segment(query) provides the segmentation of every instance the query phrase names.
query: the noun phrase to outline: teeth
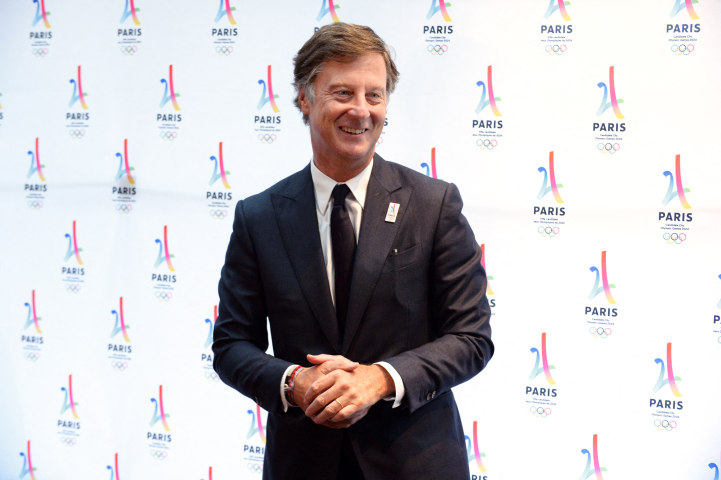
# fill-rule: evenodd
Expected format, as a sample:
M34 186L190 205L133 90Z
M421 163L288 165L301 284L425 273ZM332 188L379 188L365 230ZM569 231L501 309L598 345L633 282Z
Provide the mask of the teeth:
M352 129L344 127L341 127L342 130L348 133L355 134L360 134L364 132L366 130L362 129Z

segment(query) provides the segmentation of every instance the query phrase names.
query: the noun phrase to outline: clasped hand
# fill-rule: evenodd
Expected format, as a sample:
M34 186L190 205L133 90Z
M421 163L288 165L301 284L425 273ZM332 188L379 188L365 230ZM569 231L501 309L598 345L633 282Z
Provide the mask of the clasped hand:
M301 370L295 382L294 397L296 402L315 423L334 428L347 428L364 417L372 405L395 392L395 384L385 368L378 365L361 365L342 356L322 355L307 355L308 360L316 366Z

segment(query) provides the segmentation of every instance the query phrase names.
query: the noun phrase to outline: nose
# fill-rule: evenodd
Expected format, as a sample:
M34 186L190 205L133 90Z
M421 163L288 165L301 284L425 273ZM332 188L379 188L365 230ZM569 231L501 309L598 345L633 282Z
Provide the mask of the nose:
M347 114L350 116L359 120L362 120L369 117L369 112L368 103L364 94L355 95L350 105L351 107Z

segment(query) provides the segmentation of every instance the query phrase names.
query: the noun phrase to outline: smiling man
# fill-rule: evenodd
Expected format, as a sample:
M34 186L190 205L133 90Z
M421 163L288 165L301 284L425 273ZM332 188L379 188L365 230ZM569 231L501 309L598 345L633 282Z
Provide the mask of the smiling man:
M451 388L474 377L493 356L485 273L480 265L481 251L462 212L462 202L457 187L386 161L374 152L384 124L388 102L399 76L388 47L370 28L335 22L319 29L295 56L296 103L310 129L313 158L307 167L259 194L239 202L219 286L220 306L214 332L214 367L222 380L269 411L264 479L455 479L470 478L463 430ZM274 357L265 353L268 347L266 317L271 329Z

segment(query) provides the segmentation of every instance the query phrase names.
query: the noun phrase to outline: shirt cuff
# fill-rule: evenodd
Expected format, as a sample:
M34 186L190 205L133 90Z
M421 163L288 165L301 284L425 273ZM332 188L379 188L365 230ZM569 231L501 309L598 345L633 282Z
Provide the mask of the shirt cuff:
M280 387L280 394L282 402L284 412L287 412L289 406L286 399L284 389L285 383L284 383L287 376L292 373L293 369L299 365L290 365L283 374L281 378Z
M386 397L382 400L389 401L394 401L392 408L396 408L400 405L403 398L405 394L405 390L402 378L401 377L395 368L386 362L377 362L374 364L382 367L386 370L393 380L395 387L395 396Z

